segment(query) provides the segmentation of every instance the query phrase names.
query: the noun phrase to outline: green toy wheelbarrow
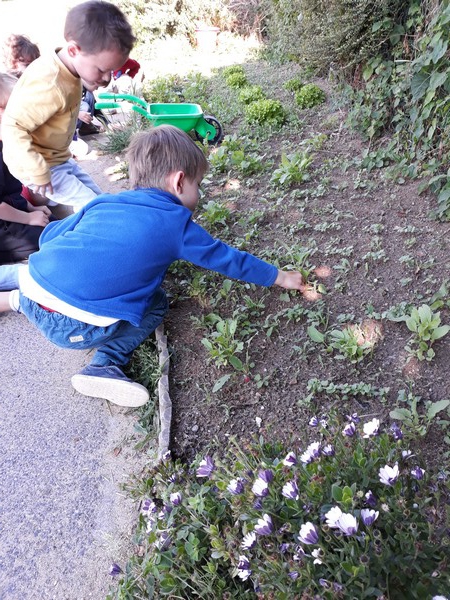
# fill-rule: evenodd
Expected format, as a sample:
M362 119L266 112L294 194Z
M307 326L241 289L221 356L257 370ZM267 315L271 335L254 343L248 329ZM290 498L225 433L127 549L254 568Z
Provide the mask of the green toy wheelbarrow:
M202 142L206 140L210 144L217 144L221 142L223 138L223 130L221 124L215 117L203 114L201 107L197 104L183 103L148 103L144 100L135 96L127 94L105 93L99 93L98 97L102 101L95 104L95 109L116 109L121 107L120 102L125 101L131 103L134 111L148 119L156 126L163 124L170 124L186 132L193 130L198 140ZM104 100L109 100L109 102L102 102Z

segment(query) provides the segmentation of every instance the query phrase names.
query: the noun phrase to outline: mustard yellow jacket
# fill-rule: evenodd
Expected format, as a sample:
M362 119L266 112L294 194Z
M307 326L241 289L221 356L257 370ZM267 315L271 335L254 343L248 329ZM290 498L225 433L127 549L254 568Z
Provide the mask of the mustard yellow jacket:
M53 53L42 56L29 65L15 86L6 107L2 120L3 155L10 172L20 181L43 185L50 181L50 167L61 164L71 157L69 147L75 131L82 93L82 84L80 79L72 74L57 56L58 48Z

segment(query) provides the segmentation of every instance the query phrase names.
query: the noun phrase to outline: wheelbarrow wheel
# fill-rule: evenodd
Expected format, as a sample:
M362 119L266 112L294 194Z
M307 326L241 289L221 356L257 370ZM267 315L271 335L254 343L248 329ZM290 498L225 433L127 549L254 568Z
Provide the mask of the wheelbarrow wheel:
M224 136L223 133L223 129L219 121L215 117L208 115L206 115L203 117L206 122L214 127L217 133L212 138L208 138L208 144L213 145L218 144L222 141ZM196 137L199 141L203 142L204 138L196 131L195 132Z

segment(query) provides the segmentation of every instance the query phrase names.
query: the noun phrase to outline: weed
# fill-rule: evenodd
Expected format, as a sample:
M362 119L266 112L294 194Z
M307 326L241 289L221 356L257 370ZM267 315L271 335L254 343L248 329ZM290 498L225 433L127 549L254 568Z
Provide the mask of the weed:
M450 400L447 399L434 402L430 401L426 401L422 403L421 397L405 390L399 390L397 400L398 403L406 404L406 407L398 407L390 412L390 418L401 421L406 427L407 435L413 439L417 436L424 437L427 433L433 421L439 413L446 409L450 404ZM423 411L418 410L420 405L423 405Z
M405 322L408 329L414 334L406 348L409 354L416 357L420 361L425 360L429 361L434 358L435 353L432 347L433 343L447 334L450 330L450 325L441 325L440 312L433 312L430 306L423 304L418 309L413 307L409 315L403 316L400 320Z
M296 103L301 109L312 108L316 106L325 102L326 96L324 91L320 87L315 84L310 83L303 86L300 90L296 92L295 97Z
M301 183L309 179L309 175L308 171L310 166L313 161L313 156L307 151L299 152L288 155L284 153L282 155L280 164L278 168L274 170L270 181L277 186L289 186L295 183Z

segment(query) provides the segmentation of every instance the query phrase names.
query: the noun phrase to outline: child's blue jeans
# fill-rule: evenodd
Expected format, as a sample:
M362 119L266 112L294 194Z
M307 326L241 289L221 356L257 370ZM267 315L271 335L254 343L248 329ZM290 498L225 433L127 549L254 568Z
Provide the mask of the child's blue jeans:
M134 350L152 333L163 320L168 308L168 304L165 293L160 287L154 295L152 304L148 308L139 327L134 326L127 321L121 320L106 327L100 327L84 323L56 312L51 312L41 307L35 302L20 294L20 310L41 332L48 339L55 344L63 348L80 349L98 349L90 364L96 366L124 365L128 363Z

